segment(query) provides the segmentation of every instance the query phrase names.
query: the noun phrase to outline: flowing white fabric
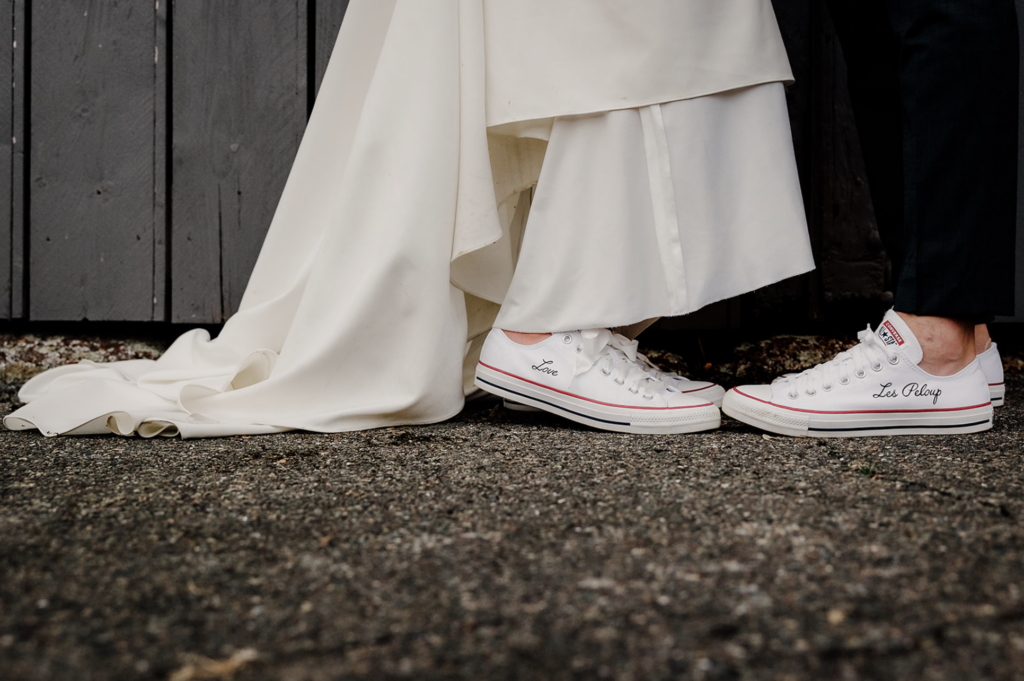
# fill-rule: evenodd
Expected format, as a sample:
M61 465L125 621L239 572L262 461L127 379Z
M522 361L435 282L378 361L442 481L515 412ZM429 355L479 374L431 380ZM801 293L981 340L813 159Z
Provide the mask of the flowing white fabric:
M555 122L514 275L495 324L499 328L528 332L621 326L656 317L682 315L814 268L789 130L788 115L782 84L771 83L722 94L603 114L560 118Z
M45 372L27 383L19 395L26 404L3 421L9 429L38 428L44 435L106 433L196 437L277 432L292 429L332 432L445 420L462 408L467 340L486 330L514 274L513 224L526 221L523 191L536 182L546 144L536 139L488 134L490 99L514 92L533 63L502 59L504 31L519 30L492 20L511 4L529 16L558 19L541 0L353 0L288 182L240 308L214 341L201 329L183 334L160 360L74 365ZM546 39L530 46L553 67L587 46L580 24L618 38L603 49L642 70L615 82L636 91L616 91L617 105L597 80L538 110L553 117L638 106L629 97L673 100L791 77L768 0L709 0L681 3L676 0L596 0L578 7L582 15L561 17L562 27L545 26ZM626 17L660 8L662 18L697 22L677 24L677 40L702 39L710 32L731 44L716 64L704 59L665 82L665 66L689 59L684 51L654 49L641 32L613 30ZM532 108L519 113L505 111L494 123L514 123L542 138L550 122L525 120ZM714 21L730 18L758 37L748 45L735 43L733 27ZM647 37L664 41L660 24Z
M550 117L640 107L663 102L697 97L767 82L793 80L770 0L484 0L487 88L487 124L491 126Z

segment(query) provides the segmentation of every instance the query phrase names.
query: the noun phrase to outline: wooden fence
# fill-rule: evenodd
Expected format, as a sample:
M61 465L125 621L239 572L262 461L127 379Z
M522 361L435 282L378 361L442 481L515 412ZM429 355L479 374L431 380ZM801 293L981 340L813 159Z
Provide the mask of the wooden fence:
M236 310L290 168L348 0L1 0L0 33L12 38L0 51L0 72L11 74L11 88L0 93L0 319L57 320L118 320L216 324ZM874 224L845 89L842 59L819 0L774 0L798 82L788 92L797 153L819 270L718 307L708 319L711 325L735 325L739 308L747 320L782 310L821 319L840 301L882 299L887 288L884 257Z

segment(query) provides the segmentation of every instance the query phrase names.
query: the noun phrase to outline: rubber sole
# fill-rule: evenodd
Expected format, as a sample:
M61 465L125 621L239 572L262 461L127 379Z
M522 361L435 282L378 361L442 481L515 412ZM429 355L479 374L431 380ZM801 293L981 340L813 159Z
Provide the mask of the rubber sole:
M720 409L726 390L720 386L713 385L706 388L692 391L683 391L683 393L710 402ZM523 412L537 412L543 410L520 403L510 399L503 399L503 406L509 410Z
M993 408L1003 406L1005 399L1005 385L1001 383L999 384L989 384L990 395Z
M684 394L706 400L714 404L720 408L723 402L724 396L726 392L724 388L716 384L705 388L689 391L680 391Z
M478 364L476 369L475 386L516 403L551 413L596 429L633 434L673 434L706 431L719 428L721 420L720 410L712 404L663 408L641 408L608 404L557 391Z
M744 395L734 389L728 392L724 398L722 411L732 418L769 432L798 437L853 437L887 435L941 435L974 433L988 430L992 427L993 407L989 404L953 411L913 411L842 413L795 411Z
M520 412L531 412L535 413L544 411L544 410L521 403L507 398L503 398L503 406L508 410Z

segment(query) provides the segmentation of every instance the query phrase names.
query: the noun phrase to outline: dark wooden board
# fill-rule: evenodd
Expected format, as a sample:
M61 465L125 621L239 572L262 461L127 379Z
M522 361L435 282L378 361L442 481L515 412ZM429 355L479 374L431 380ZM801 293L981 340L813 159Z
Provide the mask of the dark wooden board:
M315 7L314 12L315 25L312 37L312 50L314 61L315 92L318 92L343 19L350 0L314 0Z
M30 318L37 320L151 320L153 312L153 258L155 10L153 0L92 1L52 3L31 6L29 46L31 51L30 238Z
M10 74L9 86L0 93L0 319L21 319L24 314L24 277L25 273L24 252L24 174L26 137L24 133L25 95L26 91L25 64L26 47L25 32L26 13L24 0L16 0L5 4L0 21L0 35L11 36L11 40L0 47L0 73Z
M846 83L846 69L840 45L827 12L821 2L818 50L819 70L817 87L819 127L816 131L819 147L815 164L817 185L815 199L812 203L812 218L819 226L812 232L817 249L818 266L815 316L822 313L823 307L832 303L854 300L881 300L885 278L886 260L874 215L860 144Z
M770 318L787 318L798 323L807 319L826 319L833 303L880 300L886 265L873 213L852 110L846 88L845 67L839 44L824 5L820 0L772 0L797 82L786 90L795 151L807 213L809 233L817 267L815 271L756 291L745 298L744 310L753 317L744 323Z
M14 135L13 127L14 99L14 87L9 83L0 90L0 319L10 319L12 315L12 242ZM4 3L0 8L0 36L12 36L15 22L13 3ZM0 73L7 74L13 73L14 65L14 49L12 41L0 41Z
M1021 114L1018 137L1018 186L1016 258L1015 316L1000 319L1017 322L1024 322L1024 78L1022 78L1019 96L1019 105ZM1016 0L1020 35L1024 38L1024 0ZM1020 56L1020 72L1024 76L1024 48Z
M29 92L27 58L29 51L27 24L27 0L14 0L13 70L12 81L14 90L12 126L13 138L11 220L11 319L23 319L27 313L27 280L26 225L27 201L26 185L28 137L26 129L26 102Z
M173 162L171 248L171 321L189 323L221 322L236 310L279 199L305 125L307 113L307 0L219 0L215 1L173 2L172 75Z
M154 116L153 139L153 267L152 274L153 284L152 317L153 321L168 321L170 312L168 293L169 262L168 235L168 159L169 137L168 65L170 60L168 38L169 0L156 0L154 23Z

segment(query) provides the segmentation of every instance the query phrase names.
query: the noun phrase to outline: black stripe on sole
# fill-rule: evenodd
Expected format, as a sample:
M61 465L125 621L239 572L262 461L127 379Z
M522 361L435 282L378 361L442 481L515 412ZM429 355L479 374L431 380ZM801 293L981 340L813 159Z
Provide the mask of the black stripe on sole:
M579 416L579 417L599 422L632 427L632 423L602 419L577 412L539 398L516 391L489 381L477 375L475 379L497 388L534 401L541 402L557 409Z
M972 423L941 425L902 425L848 428L814 428L808 427L808 431L827 432L842 432L871 431L901 429L926 428L943 429L969 427L991 422L990 418L985 420Z

